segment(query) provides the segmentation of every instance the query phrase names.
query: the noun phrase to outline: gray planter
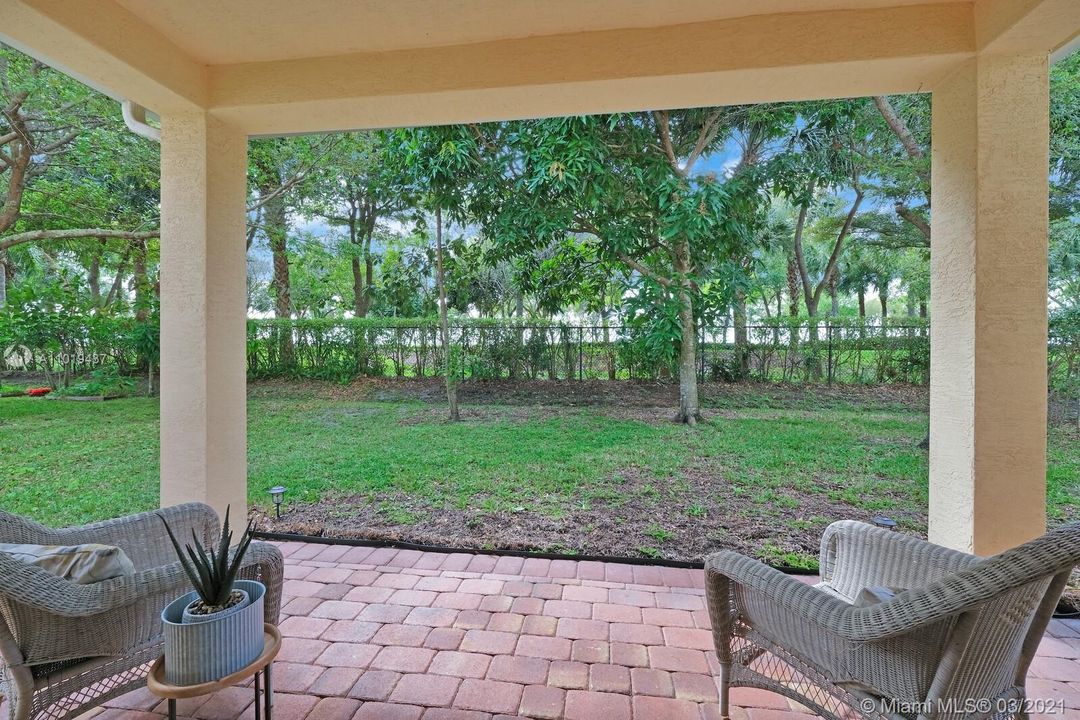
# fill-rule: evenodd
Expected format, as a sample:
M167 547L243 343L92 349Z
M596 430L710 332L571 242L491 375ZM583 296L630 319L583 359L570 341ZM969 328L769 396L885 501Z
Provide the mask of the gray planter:
M250 604L250 596L235 583L232 591L242 593L243 599L235 605L225 610L212 614L195 614L190 611L190 607L196 603L193 602L185 607L182 613L181 624L191 624L224 620L227 616L241 612L245 608Z
M191 685L218 680L243 668L252 662L261 654L264 644L264 602L265 586L257 581L239 580L233 586L247 593L250 601L246 606L214 615L211 619L195 623L183 623L183 610L198 597L193 591L175 600L166 607L161 616L164 634L165 680L173 685Z

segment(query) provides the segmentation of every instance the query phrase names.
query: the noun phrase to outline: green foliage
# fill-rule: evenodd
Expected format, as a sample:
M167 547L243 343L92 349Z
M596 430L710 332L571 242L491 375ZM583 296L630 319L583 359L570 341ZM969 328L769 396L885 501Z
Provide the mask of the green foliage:
M218 547L205 547L192 529L192 543L182 546L164 516L159 513L159 517L164 525L181 565L208 613L223 610L228 604L236 577L243 563L244 557L253 537L254 521L250 521L240 537L235 550L230 552L233 534L230 528L230 508L227 507Z
M86 379L73 383L60 390L57 394L75 397L86 396L100 396L108 398L114 398L129 394L136 382L130 377L121 376L116 366L102 366L91 371Z
M1048 370L1049 386L1051 391L1061 393L1068 397L1074 397L1080 406L1080 305L1054 312L1050 317L1049 328L1050 344Z
M1076 216L1080 211L1080 52L1075 52L1053 65L1050 70L1050 161L1051 165L1050 214L1051 220L1070 218L1076 224Z
M677 319L669 317L666 336L638 318L629 325L607 329L533 320L513 321L456 317L451 324L451 374L459 379L607 379L611 370L617 378L651 378L676 376L674 343L678 334ZM250 378L303 377L344 382L362 376L433 377L442 374L446 360L436 318L398 318L372 317L346 319L248 320L247 370ZM772 382L927 383L929 368L928 320L903 317L870 324L851 317L821 319L816 330L803 318L760 321L748 328L749 379ZM156 315L144 322L75 311L70 313L38 312L32 304L28 312L0 313L0 347L25 346L32 354L31 370L61 373L68 379L102 367L120 378L145 371L149 363L157 365L159 332ZM702 329L706 341L699 344L699 373L708 380L730 382L747 378L731 345L709 339L723 327ZM1076 340L1080 334L1064 315L1053 324L1052 366L1074 378L1080 355ZM286 357L280 352L285 334L292 338L292 353Z
M157 362L159 337L157 317L153 316L141 322L132 317L115 317L102 314L80 303L81 297L63 285L52 285L39 288L24 285L14 289L11 296L14 301L6 308L0 309L0 368L4 370L2 352L10 347L22 347L30 352L30 365L25 370L60 374L62 381L104 367L116 376L128 375Z

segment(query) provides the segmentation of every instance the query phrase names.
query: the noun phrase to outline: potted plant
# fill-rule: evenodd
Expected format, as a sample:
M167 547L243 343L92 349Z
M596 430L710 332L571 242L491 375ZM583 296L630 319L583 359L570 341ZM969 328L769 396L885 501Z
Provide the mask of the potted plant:
M217 546L204 547L192 530L192 543L182 546L163 516L162 521L184 570L195 589L172 602L162 612L166 681L175 685L190 685L217 680L241 669L255 660L263 651L263 600L266 586L256 581L236 579L252 537L254 525L250 523L231 552L232 532L227 508L220 540Z

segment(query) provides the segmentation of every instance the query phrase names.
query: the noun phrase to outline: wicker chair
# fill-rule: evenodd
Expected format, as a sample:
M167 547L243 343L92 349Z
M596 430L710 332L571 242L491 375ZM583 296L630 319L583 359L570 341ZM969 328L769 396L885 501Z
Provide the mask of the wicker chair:
M87 585L77 585L0 553L0 694L6 696L9 720L57 720L73 717L108 700L144 685L148 664L161 655L162 635L160 613L166 604L191 588L156 513L145 513L77 528L51 529L0 510L0 542L68 545L92 542L120 546L133 562L137 574ZM262 581L267 587L265 610L267 621L276 623L280 606L284 558L274 545L251 543L241 576ZM220 525L216 512L203 504L187 504L160 510L179 537L190 537L192 530L205 542L219 537Z
M822 582L813 587L745 556L726 551L711 556L706 563L706 593L720 668L720 712L727 718L729 689L734 686L760 687L795 699L827 718L962 718L966 720L1026 716L1024 678L1071 571L1080 560L1080 522L1062 526L1033 541L986 559L937 546L916 538L852 521L830 524L822 538L820 563ZM904 589L883 602L858 607L854 600L866 586Z

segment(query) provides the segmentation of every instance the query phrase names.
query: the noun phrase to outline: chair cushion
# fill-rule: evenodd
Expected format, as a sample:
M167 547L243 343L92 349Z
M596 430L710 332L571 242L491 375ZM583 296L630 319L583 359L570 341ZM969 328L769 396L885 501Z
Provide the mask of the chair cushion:
M861 589L854 602L854 607L866 607L891 600L895 595L904 591L904 588L894 588L878 586L869 586Z
M120 547L96 544L85 544L70 546L51 546L28 544L0 544L0 552L4 552L16 559L27 564L34 565L46 571L76 584L88 584L136 573L132 562Z

